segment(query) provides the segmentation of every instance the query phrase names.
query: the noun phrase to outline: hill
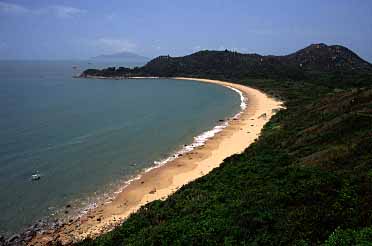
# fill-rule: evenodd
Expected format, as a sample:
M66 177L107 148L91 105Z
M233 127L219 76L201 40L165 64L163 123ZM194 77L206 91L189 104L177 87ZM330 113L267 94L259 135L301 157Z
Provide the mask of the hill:
M342 46L336 45L329 46L324 44L313 44L303 49L291 54L283 56L263 56L256 54L242 54L226 50L224 51L201 51L187 56L181 57L160 56L152 60L142 67L131 69L121 67L119 68L109 68L101 70L89 69L83 72L81 76L104 76L108 77L117 76L123 77L138 76L154 76L173 77L177 76L200 77L205 77L217 79L227 79L235 81L245 78L288 79L297 80L314 81L329 85L337 83L338 88L351 83L355 86L362 86L368 83L369 79L372 74L372 65L362 59L352 51Z
M315 245L327 242L330 245L337 245L344 240L350 240L345 245L353 245L357 242L355 236L361 230L365 231L363 240L372 240L372 216L370 206L372 199L372 135L370 131L372 124L372 90L358 90L331 94L312 103L303 105L304 99L298 98L290 101L289 109L280 113L265 127L262 138L242 154L233 156L225 160L221 167L214 170L206 176L184 187L165 201L155 201L141 208L139 212L131 216L121 227L95 240L85 240L81 245L245 245ZM287 93L292 96L299 93L294 91ZM306 90L315 89L310 86Z
M88 239L78 244L82 246L105 245L335 245L369 245L372 240L372 141L372 78L370 74L371 65L347 49L339 46L326 46L321 44L311 46L287 56L275 56L244 55L231 52L204 51L180 58L160 57L150 62L143 68L128 70L122 74L159 72L151 75L168 76L180 75L179 67L184 66L186 71L183 75L211 78L221 78L257 88L285 101L286 110L279 111L265 127L259 139L242 153L225 159L221 166L205 176L183 187L164 201L155 201L146 205L113 231L93 240ZM279 75L276 68L298 67L302 63L301 70L308 78L295 79L289 72ZM252 78L253 70L248 69L255 67L262 60L266 67L254 75L262 78ZM332 80L331 74L338 72L339 80ZM107 74L105 69L100 73L110 75L117 73L116 69ZM271 64L273 71L267 70ZM334 53L339 55L333 60Z

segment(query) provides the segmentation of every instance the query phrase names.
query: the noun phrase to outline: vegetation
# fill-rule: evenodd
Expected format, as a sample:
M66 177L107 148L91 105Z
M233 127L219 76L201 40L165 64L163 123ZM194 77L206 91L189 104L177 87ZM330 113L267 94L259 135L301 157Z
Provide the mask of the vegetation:
M165 201L155 201L142 207L138 213L132 215L122 226L94 240L88 239L78 244L83 246L104 245L207 245L223 244L230 245L368 245L372 240L372 151L372 79L367 72L361 74L365 88L355 88L355 82L348 84L346 79L339 85L328 81L331 71L325 75L318 75L314 81L291 79L239 79L240 83L255 87L286 101L286 109L276 114L264 128L261 137L241 154L228 157L220 167L215 169L209 174L183 187ZM213 75L204 77L215 78L219 76ZM230 81L236 78L226 76Z

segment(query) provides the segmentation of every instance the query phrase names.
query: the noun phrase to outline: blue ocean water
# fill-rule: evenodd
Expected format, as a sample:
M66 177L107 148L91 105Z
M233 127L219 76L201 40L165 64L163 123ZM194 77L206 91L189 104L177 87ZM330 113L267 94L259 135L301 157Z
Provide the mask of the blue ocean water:
M78 79L71 78L87 67L106 67L114 64L89 64L85 61L0 61L0 234L8 234L16 232L41 219L59 216L66 204L70 204L77 211L97 199L113 192L121 182L129 179L142 170L152 166L154 162L165 158L185 144L190 144L194 137L212 128L218 120L235 115L240 109L240 98L236 92L216 85L188 81L165 79L108 80ZM38 171L42 178L38 181L31 181L31 175Z

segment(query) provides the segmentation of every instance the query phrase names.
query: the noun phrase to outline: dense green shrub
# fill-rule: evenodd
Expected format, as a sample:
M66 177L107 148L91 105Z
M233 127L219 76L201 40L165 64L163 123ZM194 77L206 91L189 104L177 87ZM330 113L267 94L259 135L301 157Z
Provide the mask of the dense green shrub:
M261 138L239 155L234 155L226 159L220 167L215 169L209 174L183 187L165 201L155 201L143 207L115 230L94 240L86 240L79 245L213 245L217 244L236 245L311 245L316 244L337 245L362 244L370 239L372 229L358 230L340 230L336 228L356 228L372 226L372 170L372 90L367 89L334 91L325 87L309 83L267 80L247 80L240 83L256 87L285 99L287 110L279 111L264 128Z
M341 246L358 245L363 246L372 245L372 228L370 227L366 227L368 228L363 228L358 230L348 229L345 230L337 229L331 234L324 244L326 246Z
M255 54L242 54L226 51L203 51L187 56L174 58L167 56L156 58L141 68L125 69L88 70L81 75L118 76L148 75L157 76L183 76L227 80L257 88L285 102L286 109L276 114L264 128L261 137L241 154L231 156L209 174L183 187L165 201L155 201L144 206L116 229L94 240L88 239L78 245L255 245L370 245L372 238L372 67L345 47L316 44L286 56L262 56Z

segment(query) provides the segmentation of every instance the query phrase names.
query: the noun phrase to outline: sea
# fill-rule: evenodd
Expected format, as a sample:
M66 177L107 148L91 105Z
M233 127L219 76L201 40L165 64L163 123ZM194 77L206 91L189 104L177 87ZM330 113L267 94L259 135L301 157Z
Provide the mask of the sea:
M0 61L0 235L10 235L21 231L39 221L52 221L56 219L78 216L97 204L105 202L132 179L149 169L163 164L172 159L175 153L186 151L201 143L225 126L220 121L236 115L241 109L241 99L239 93L226 87L192 81L165 79L130 79L122 80L84 79L72 78L87 68L102 68L110 66L137 66L143 64L111 64L107 62L94 62L81 60L49 61ZM33 180L31 175L36 175L40 180ZM69 207L68 214L65 207Z

